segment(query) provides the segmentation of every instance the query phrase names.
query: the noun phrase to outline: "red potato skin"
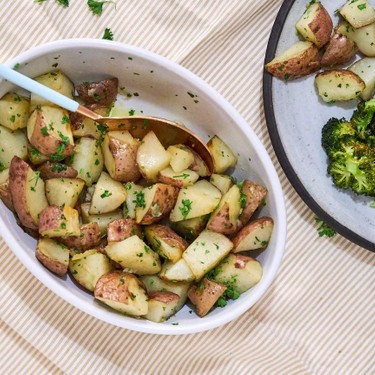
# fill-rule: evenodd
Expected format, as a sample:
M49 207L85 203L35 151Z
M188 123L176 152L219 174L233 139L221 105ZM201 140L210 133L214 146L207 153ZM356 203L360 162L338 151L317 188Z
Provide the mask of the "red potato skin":
M152 291L148 293L149 299L151 299L168 304L169 303L179 300L180 296L175 293L166 291Z
M82 126L83 121L87 118L83 115L76 112L70 112L69 115L72 130L79 130ZM108 107L98 104L93 104L89 105L85 105L85 107L92 111L93 111L100 114L105 111L108 110Z
M173 186L168 185L161 183L157 183L158 187L154 197L153 204L158 204L160 208L160 216L157 217L153 216L151 207L145 214L140 223L140 224L145 225L149 225L158 222L163 219L167 215L168 215L174 206L176 202L179 189Z
M326 44L329 40L332 32L333 27L333 23L330 15L321 3L318 12L309 26L311 30L315 35L317 39L317 47L320 48Z
M63 264L55 261L52 261L37 248L35 254L36 258L48 269L59 276L64 276L67 272L68 268L68 264L66 265Z
M117 242L122 241L134 235L136 235L142 239L142 233L141 226L136 223L134 219L128 218L120 218L122 219L117 219L107 225L107 238L108 242Z
M49 156L57 152L58 151L58 147L64 143L62 140L50 135L43 135L42 128L44 128L45 123L44 122L43 113L41 110L35 109L37 115L35 123L35 127L30 139L30 143L38 150L44 155ZM61 154L65 157L71 155L74 151L74 144L66 144L63 151Z
M246 197L246 205L241 214L239 218L242 226L246 225L255 211L264 200L267 195L267 189L260 185L247 180L245 180L242 186L242 192Z
M39 233L41 234L46 230L53 228L59 228L61 224L64 213L62 209L58 206L54 205L53 206L49 206L43 209L40 214L39 223Z
M81 227L81 236L73 236L61 237L57 240L62 243L68 247L84 251L90 249L97 248L102 242L101 234L99 226L97 222L91 222L93 223L86 224Z
M322 67L330 67L344 64L352 60L357 52L357 48L354 42L345 36L340 33L335 32L332 36L329 42L326 47L322 57L321 62Z
M104 106L108 106L112 104L116 99L118 91L118 78L110 78L112 79L107 79L97 82L85 82L81 84L76 86L76 90L78 94L79 98L83 100L85 104L98 104Z
M26 163L27 162L16 156L12 160L10 165L9 174L9 188L11 193L12 201L13 206L16 213L22 226L34 230L38 230L38 225L34 221L30 214L27 210L26 193L26 182L28 170L32 168Z
M73 168L70 166L66 166L66 169L60 171L56 170L56 166L62 165L60 163L56 163L49 161L48 161L44 163L37 169L41 172L39 176L43 179L58 178L75 178L78 176L78 172Z
M214 217L209 223L207 226L207 229L229 236L233 234L238 230L240 226L240 222L236 223L232 223L230 220L229 215L229 205L226 203Z

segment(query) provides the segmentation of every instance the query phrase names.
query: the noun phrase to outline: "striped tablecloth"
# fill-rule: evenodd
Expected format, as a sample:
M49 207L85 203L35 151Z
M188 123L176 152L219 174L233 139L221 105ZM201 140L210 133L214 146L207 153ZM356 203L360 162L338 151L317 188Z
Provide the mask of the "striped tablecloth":
M288 218L288 238L282 267L270 290L260 302L237 320L211 331L185 336L157 336L128 331L99 321L61 300L29 273L1 240L0 247L0 374L371 374L375 374L375 254L362 249L337 235L331 239L319 237L313 214L292 188L279 165L269 140L262 104L262 85L263 61L268 38L281 1L215 0L118 0L104 5L102 16L92 15L85 0L70 0L69 8L64 8L55 0L48 0L39 4L29 0L1 0L0 5L0 61L4 62L32 46L58 39L83 37L102 38L105 28L111 28L115 40L146 48L181 64L205 80L224 96L245 118L267 148L278 171L285 195Z

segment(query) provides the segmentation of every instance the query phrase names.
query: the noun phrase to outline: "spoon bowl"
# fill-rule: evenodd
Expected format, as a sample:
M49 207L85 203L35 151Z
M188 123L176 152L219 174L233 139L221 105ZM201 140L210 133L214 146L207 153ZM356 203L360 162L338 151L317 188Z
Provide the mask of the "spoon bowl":
M75 101L65 96L14 70L7 66L0 64L0 76L22 88L36 94L57 105L72 112L76 112L97 122L106 126L107 130L127 130L136 138L142 139L149 131L153 131L159 140L166 148L171 145L176 144L183 144L193 149L203 160L206 164L209 172L212 175L214 167L212 154L205 143L193 132L182 125L175 122L159 117L143 116L105 117L94 112Z

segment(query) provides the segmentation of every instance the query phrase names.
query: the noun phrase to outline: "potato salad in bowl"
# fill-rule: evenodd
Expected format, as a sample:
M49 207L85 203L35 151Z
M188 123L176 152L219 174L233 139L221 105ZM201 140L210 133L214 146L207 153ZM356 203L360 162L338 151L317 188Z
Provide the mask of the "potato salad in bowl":
M199 154L186 144L163 144L151 129L143 138L136 138L130 130L114 129L57 106L37 95L2 82L4 91L0 100L0 127L2 142L0 185L0 196L7 209L2 218L13 230L1 232L11 248L30 270L56 293L85 311L110 323L137 330L156 333L185 333L208 329L234 318L250 307L247 295L254 294L253 304L269 286L281 259L278 238L284 241L283 201L275 200L274 184L281 194L272 169L261 179L264 168L261 161L252 174L246 172L253 156L256 162L260 155L255 147L245 159L231 147L231 141L219 127L197 128L209 135L207 145L214 159L213 174ZM146 113L175 119L189 127L199 115L200 99L215 110L217 97L200 80L179 66L144 51L114 43L86 40L55 42L50 49L40 47L20 57L17 68L37 81L103 115ZM182 92L195 94L197 113L193 105L190 115L181 104ZM88 65L89 57L98 52L108 57L109 63L95 68L94 62ZM171 75L170 70L176 77L160 84L159 94L152 89L161 76ZM173 103L161 105L160 98L169 94L170 90L175 91ZM25 242L21 249L10 242L15 236ZM178 75L185 77L184 87L176 84ZM268 168L273 168L264 152ZM44 61L44 67L37 64L40 59Z

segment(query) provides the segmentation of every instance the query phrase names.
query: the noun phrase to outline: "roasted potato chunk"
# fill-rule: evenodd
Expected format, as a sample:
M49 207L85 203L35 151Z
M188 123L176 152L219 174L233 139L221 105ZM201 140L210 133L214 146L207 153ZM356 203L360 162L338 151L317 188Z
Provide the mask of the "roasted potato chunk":
M103 275L97 282L94 292L94 297L114 309L120 312L133 316L142 316L148 314L148 298L142 285L138 278L134 275L129 273L118 271L113 271Z
M194 285L189 289L188 293L188 297L192 303L195 307L197 315L201 317L205 316L212 308L216 302L223 294L227 288L225 285L205 278L198 285Z
M40 171L40 177L45 180L47 179L56 178L76 178L78 174L78 172L73 168L63 163L55 163L50 161L46 161L38 167L38 171Z
M298 41L284 52L277 56L271 61L265 65L265 69L271 74L276 77L286 81L308 75L320 69L320 64L319 49L312 42L306 41Z
M25 227L32 229L38 229L41 213L48 205L48 204L45 194L45 185L43 180L39 177L39 173L34 171L27 163L15 155L11 162L9 170L9 187L12 199L13 206L22 225Z
M313 43L319 48L325 45L329 40L331 35L333 24L331 17L327 11L324 7L321 2L317 1L315 2L310 2L307 8L302 16L296 24L296 28L298 32L302 35L304 39Z
M141 238L142 236L142 231L141 226L136 223L134 219L128 218L121 218L113 221L108 224L107 229L107 238L108 242L117 242L122 241L134 235L136 235Z
M0 100L0 124L3 126L8 128L13 131L19 129L25 128L27 125L27 121L29 116L30 100L16 93L10 92L3 96Z
M56 239L71 249L75 249L83 251L96 248L100 245L102 241L100 228L97 222L91 222L93 223L83 224L80 230L81 231L80 235L76 236L72 236L60 237Z
M241 194L243 194L244 203L244 207L239 217L242 225L246 225L254 213L261 205L265 200L268 191L265 187L259 184L246 180L244 180L241 185Z
M76 86L76 90L80 99L86 104L99 104L103 106L111 106L116 99L118 91L118 78L112 78L110 79L106 79L96 82L84 82Z
M35 255L38 260L48 269L57 275L62 276L66 274L68 269L69 261L69 250L66 246L51 239L45 238L40 238L38 241Z
M149 320L159 323L165 321L177 312L179 308L180 297L176 294L172 292L166 292L158 291L149 293L148 308L148 313L144 317Z

